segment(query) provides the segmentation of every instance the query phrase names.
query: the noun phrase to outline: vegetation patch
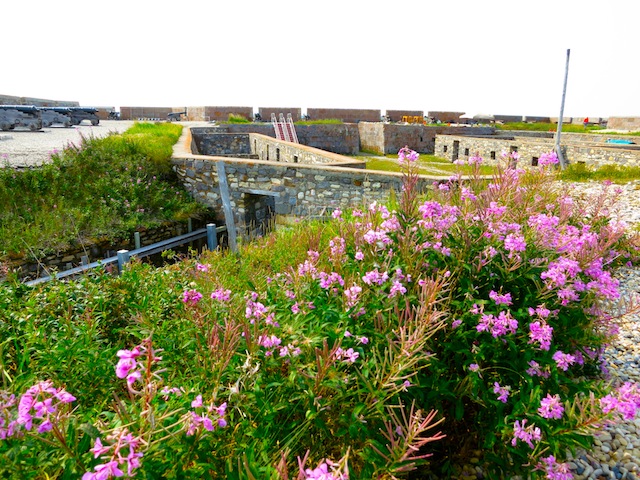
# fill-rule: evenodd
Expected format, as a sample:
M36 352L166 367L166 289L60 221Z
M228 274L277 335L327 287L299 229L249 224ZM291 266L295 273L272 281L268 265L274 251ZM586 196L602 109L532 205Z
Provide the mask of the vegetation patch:
M498 123L492 126L499 130L517 130L540 131L557 132L557 124L553 123L537 122L530 123L526 122L507 122L502 124ZM603 130L606 128L599 125L580 125L563 123L562 128L562 132L575 133L589 133L596 132L599 130Z
M341 124L345 123L342 120L338 119L320 119L316 120L303 120L294 122L295 125L321 125L326 124L330 125L337 124Z
M50 162L40 167L26 170L14 170L8 166L0 169L0 204L4 206L0 211L0 260L3 255L19 256L25 253L35 260L53 252L62 251L71 245L89 243L98 238L126 238L138 227L151 228L170 221L181 220L201 214L205 210L187 194L171 168L170 161L173 146L179 138L182 127L176 124L164 123L137 123L124 133L111 135L104 138L84 137L76 144L71 143L62 151L53 153Z

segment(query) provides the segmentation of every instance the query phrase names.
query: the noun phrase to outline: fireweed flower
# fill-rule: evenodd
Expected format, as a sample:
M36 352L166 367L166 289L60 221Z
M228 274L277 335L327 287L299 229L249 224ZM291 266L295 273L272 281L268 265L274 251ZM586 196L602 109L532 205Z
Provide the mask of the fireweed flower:
M556 152L552 151L547 153L541 154L538 160L538 165L540 166L544 166L558 164L559 162L558 156L557 156Z
M344 294L347 299L346 303L348 308L354 307L357 303L362 290L360 286L354 284L353 286L345 290Z
M518 321L511 316L510 312L502 311L497 317L491 314L482 314L480 319L475 329L479 332L489 332L495 338L497 338L508 333L515 334L518 328Z
M407 290L398 280L394 280L394 281L391 287L390 292L388 296L389 298L393 298L399 295L404 295L407 291Z
M498 382L494 382L493 392L498 396L498 400L502 402L503 403L507 403L507 399L510 394L511 387L509 386L502 387Z
M338 347L335 352L336 359L343 360L344 363L353 363L359 358L359 353L355 351L351 348L345 350L340 347Z
M196 290L192 289L193 290L185 290L183 294L183 299L182 299L185 304L190 305L192 306L197 304L202 298L202 294L200 293Z
M512 446L516 446L518 440L525 442L532 449L534 449L533 441L540 441L541 437L541 433L540 429L532 424L527 427L525 427L527 420L523 418L522 422L516 420L514 424L514 436L511 442Z
M344 286L344 280L341 275L335 272L329 274L325 272L319 272L318 277L320 286L324 289L328 289L335 285Z
M337 219L342 219L342 211L339 209L334 209L332 213L332 218Z
M483 158L476 153L476 154L470 157L469 156L468 163L470 165L479 165L483 162Z
M206 264L202 264L198 263L196 266L196 270L202 272L208 272L210 265Z
M2 415L2 411L0 411L0 438L5 438L14 434L18 426L22 426L25 430L29 431L37 424L37 433L43 433L52 430L54 423L58 421L56 416L61 405L73 402L77 399L62 388L55 388L52 381L41 381L29 388L21 397L18 404L18 415L15 422L9 422L5 428L5 420ZM3 408L8 410L8 405L15 405L15 397L11 396Z
M330 250L330 255L333 259L337 259L345 254L345 248L346 242L344 238L340 237L336 237L329 242Z
M496 304L497 305L511 305L512 301L511 294L507 293L503 295L491 290L489 296Z
M415 151L411 150L406 146L398 151L398 163L401 165L409 165L416 162L419 158L419 154Z
M553 327L549 326L546 322L534 321L529 326L530 331L529 334L530 339L528 343L539 343L541 350L549 351L550 345L552 339Z
M538 409L538 414L544 418L549 419L561 419L564 412L564 408L561 402L559 394L553 395L548 394L545 398L541 400L541 405Z
M387 272L380 273L377 268L375 270L367 272L362 278L363 282L368 285L372 285L374 284L381 285L386 282L390 278Z
M188 412L183 419L187 436L193 435L199 430L214 431L216 427L225 428L228 424L225 418L227 403L225 402L218 406L212 403L205 406L200 395L192 403L193 411Z
M602 410L605 414L614 410L620 414L626 421L635 418L637 412L640 408L640 389L638 385L632 382L626 382L612 393L600 399L599 403Z
M544 470L546 474L546 478L550 480L571 480L574 478L567 463L558 463L553 455L549 455L548 457L542 457L541 459L543 463L539 463L535 469Z
M569 367L575 362L575 357L570 354L566 354L559 350L554 353L552 358L556 363L558 368L564 371L567 371Z
M94 442L94 446L90 451L94 454L94 458L101 457L105 462L94 467L94 472L87 472L83 475L82 480L104 480L112 477L119 477L124 476L123 468L126 467L127 475L131 477L135 475L135 469L141 466L140 458L143 458L143 453L135 451L142 445L142 441L139 437L135 437L125 428L115 430L113 434L107 436L107 440L111 443L103 446L99 436Z
M231 297L231 290L221 288L216 290L211 294L211 298L217 301L222 302L226 302L230 301Z

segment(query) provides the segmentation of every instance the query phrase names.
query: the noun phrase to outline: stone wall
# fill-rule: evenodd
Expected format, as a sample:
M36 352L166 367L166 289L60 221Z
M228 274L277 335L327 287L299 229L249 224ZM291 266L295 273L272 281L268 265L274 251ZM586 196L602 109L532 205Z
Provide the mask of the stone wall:
M329 165L364 169L366 166L366 162L360 160L356 160L337 154L323 150L299 144L284 141L280 141L270 137L258 134L249 134L249 140L251 148L251 152L260 160L280 162L284 163L318 165ZM208 154L216 154L212 152Z
M232 134L208 133L210 134L199 133L205 129L191 128L192 142L192 152L204 155L233 156L241 158L252 156L252 152L249 134Z
M419 125L388 124L368 122L360 122L358 126L360 141L360 150L384 155L397 153L404 145L420 153L434 154L435 149L435 140L437 134L472 135L488 135L496 131L493 127L482 127Z
M120 118L123 120L136 120L140 118L145 119L153 119L157 118L162 120L166 119L168 114L173 111L173 107L152 107L130 106L122 106L120 109Z
M436 141L435 155L454 161L459 158L466 160L470 156L478 154L484 159L487 164L497 164L501 159L501 152L517 151L520 156L519 166L535 166L541 154L553 151L555 142L553 138L520 137L516 136L490 136L478 137L447 135L437 135ZM583 162L596 167L606 164L614 164L634 166L640 165L640 146L630 145L606 145L603 141L589 143L582 138L589 135L580 136L573 141L571 134L563 134L561 138L564 158L570 163ZM591 135L592 141L595 136Z
M435 111L428 111L428 117L438 120L444 123L458 123L461 116L465 114L465 112L457 112Z
M358 131L358 124L343 124L295 125L296 133L300 144L316 148L343 155L354 155L358 153L360 149L360 139ZM208 127L212 133L257 133L275 138L275 132L271 123L265 123L256 122L248 124L225 124L214 127Z
M640 117L609 117L607 125L607 129L620 130L640 131Z
M279 120L279 114L283 114L286 120L288 114L290 113L294 122L302 120L301 108L277 107L259 107L259 113L262 119L262 121L269 122L271 121L271 114L274 113Z
M228 121L230 114L241 116L249 120L253 119L253 107L215 106L193 106L191 107L187 107L188 117L189 121Z
M399 197L401 190L402 174L370 171L359 169L319 165L310 165L229 159L189 155L175 156L172 161L174 169L186 187L196 199L217 211L217 218L223 218L216 162L224 161L231 198L231 205L236 223L241 235L245 235L254 219L249 213L256 208L256 202L272 202L274 214L288 218L292 216L303 217L327 215L335 209L361 208L373 201L386 202L392 190ZM420 189L429 188L434 178L420 177Z
M386 110L385 115L393 122L399 122L403 120L403 117L407 117L412 120L408 123L413 123L414 117L418 117L419 121L418 123L422 123L424 120L424 111L399 110Z
M379 122L381 117L381 111L372 109L349 109L327 108L307 108L307 113L311 120L332 119L339 119L346 123L357 123L362 121L373 122Z

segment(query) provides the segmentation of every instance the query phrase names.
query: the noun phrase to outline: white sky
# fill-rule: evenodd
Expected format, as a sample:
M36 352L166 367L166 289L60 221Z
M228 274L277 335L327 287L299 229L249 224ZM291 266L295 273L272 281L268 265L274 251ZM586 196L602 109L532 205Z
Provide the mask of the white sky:
M640 116L640 0L496 0L315 0L179 0L0 0L0 94L78 101L85 106L234 106L265 107L409 109L413 110L551 116L559 116L567 48L571 53L564 116Z

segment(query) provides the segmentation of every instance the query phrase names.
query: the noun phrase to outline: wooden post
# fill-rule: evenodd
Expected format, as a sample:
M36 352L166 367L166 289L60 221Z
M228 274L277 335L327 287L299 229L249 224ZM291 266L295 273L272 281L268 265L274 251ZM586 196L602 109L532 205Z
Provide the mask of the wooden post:
M212 251L216 250L218 246L216 225L212 223L206 224L207 234L207 245L209 250Z
M230 194L226 174L224 161L217 161L216 166L221 197L227 230L229 237L229 246L232 252L237 253L237 236L234 218L230 198Z
M570 54L570 49L567 49L567 53L566 62L564 82L562 98L560 112L560 116L558 122L555 143L555 151L558 157L560 163L561 169L566 169L566 163L561 150L560 140L562 128L564 107L565 102L568 73Z
M141 241L140 232L136 231L135 233L134 231L134 238L135 248L136 250L141 248Z

